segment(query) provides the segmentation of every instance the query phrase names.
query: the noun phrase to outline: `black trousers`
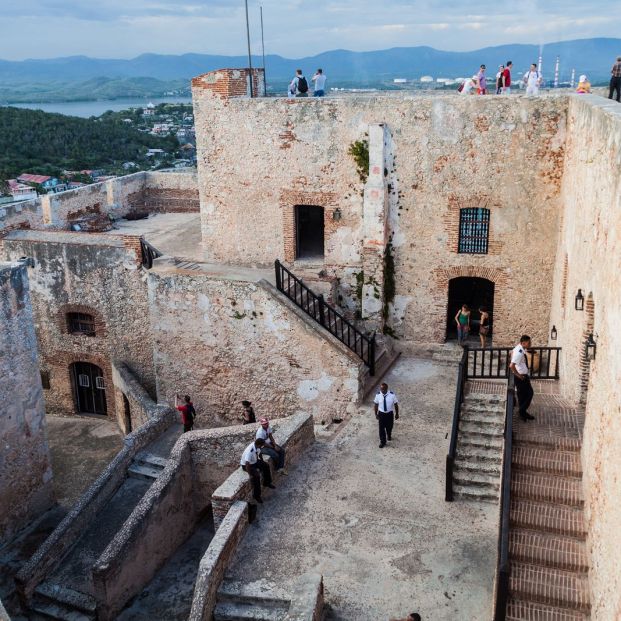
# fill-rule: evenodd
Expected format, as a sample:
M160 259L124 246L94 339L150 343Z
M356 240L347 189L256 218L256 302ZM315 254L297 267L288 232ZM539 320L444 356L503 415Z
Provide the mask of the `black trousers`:
M382 444L386 444L387 438L390 440L394 423L394 414L392 411L386 413L378 411L379 435L381 445Z
M609 99L613 99L613 94L616 90L616 101L621 103L621 77L612 77L610 81Z
M515 380L515 385L517 393L519 406L519 412L521 417L524 417L532 401L534 393L529 376L524 376L524 379L519 379L516 375Z
M270 466L266 463L259 459L256 464L253 464L247 467L245 466L241 466L243 470L247 472L251 481L253 488L253 496L255 500L261 500L261 475L263 480L263 485L267 486L272 484L272 480Z

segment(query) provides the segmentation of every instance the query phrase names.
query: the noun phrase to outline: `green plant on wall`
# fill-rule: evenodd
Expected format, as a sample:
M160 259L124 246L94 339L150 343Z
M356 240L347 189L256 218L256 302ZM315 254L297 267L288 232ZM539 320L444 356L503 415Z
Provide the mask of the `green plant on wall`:
M356 164L358 173L362 182L365 183L368 177L369 171L369 145L368 140L363 140L359 141L356 141L351 144L349 148L349 153L353 158Z

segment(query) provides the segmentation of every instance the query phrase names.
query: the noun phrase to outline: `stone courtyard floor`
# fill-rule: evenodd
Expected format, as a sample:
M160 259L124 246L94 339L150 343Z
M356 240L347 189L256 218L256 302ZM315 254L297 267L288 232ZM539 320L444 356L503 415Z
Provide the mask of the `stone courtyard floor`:
M424 621L482 621L491 618L492 592L496 554L498 507L494 504L444 501L445 461L452 416L456 368L413 357L401 357L385 379L400 398L402 413L388 447L380 450L376 422L372 412L372 398L332 439L319 432L317 441L287 476L277 477L277 488L259 509L259 519L251 525L224 580L247 583L254 590L287 596L294 580L307 570L323 573L328 619L381 621L419 611Z

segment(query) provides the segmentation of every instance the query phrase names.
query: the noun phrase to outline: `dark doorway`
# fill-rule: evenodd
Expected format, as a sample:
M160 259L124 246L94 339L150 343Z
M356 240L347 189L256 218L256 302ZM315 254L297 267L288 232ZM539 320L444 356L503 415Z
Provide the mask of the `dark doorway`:
M297 205L295 209L296 233L296 259L311 258L324 258L324 208L316 206Z
M124 416L124 420L125 434L129 434L132 430L131 413L131 408L130 403L126 395L123 392Z
M455 320L455 316L463 304L467 304L471 310L471 317L470 321L471 329L470 335L478 336L478 330L480 317L479 308L485 306L490 316L490 336L493 328L494 282L483 278L460 277L449 280L447 323L446 340L457 339L457 332ZM471 344L478 347L478 339Z
M83 362L76 362L71 365L71 370L75 399L78 413L106 415L107 409L105 391L105 382L101 368L94 364Z

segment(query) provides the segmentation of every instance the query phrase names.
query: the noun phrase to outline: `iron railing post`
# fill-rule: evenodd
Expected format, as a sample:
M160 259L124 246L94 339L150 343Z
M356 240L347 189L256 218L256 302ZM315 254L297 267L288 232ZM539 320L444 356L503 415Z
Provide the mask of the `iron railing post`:
M368 359L369 372L370 376L375 376L375 358L376 340L376 336L374 332L369 342L368 350L368 354L369 360Z
M324 298L322 294L321 293L318 297L319 305L320 324L325 327L325 303Z
M282 280L280 266L281 265L279 259L275 260L275 272L276 286L279 291L282 291Z

